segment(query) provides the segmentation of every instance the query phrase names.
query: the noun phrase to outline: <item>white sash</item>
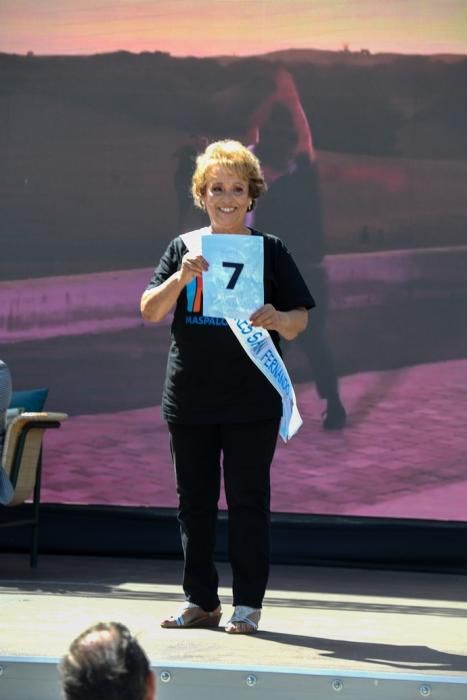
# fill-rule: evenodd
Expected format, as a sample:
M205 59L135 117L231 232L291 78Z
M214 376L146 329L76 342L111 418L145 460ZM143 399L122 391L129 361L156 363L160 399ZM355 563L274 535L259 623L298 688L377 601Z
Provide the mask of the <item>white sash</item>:
M208 226L182 234L181 233L180 237L184 243L189 252L193 255L201 255L201 239L202 235L212 234Z
M279 393L282 400L282 415L279 432L280 436L284 442L288 442L301 426L303 422L297 407L295 393L285 365L269 333L266 329L251 326L248 320L231 319L225 318L227 323L247 355ZM188 249L193 254L201 255L201 236L210 232L208 228L204 228L189 232L180 236Z
M297 407L295 393L285 365L269 333L266 329L251 326L248 320L236 320L227 318L226 321L248 356L279 393L282 400L282 415L279 433L284 442L288 442L301 426L303 422Z

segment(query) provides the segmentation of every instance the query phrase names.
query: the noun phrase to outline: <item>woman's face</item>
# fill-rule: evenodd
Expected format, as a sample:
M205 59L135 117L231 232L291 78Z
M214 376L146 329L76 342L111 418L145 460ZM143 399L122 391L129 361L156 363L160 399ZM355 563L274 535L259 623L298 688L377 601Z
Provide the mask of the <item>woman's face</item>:
M249 184L247 180L221 166L214 166L207 172L206 191L202 198L211 223L212 231L216 233L249 233L244 223L247 210L251 202L249 194Z

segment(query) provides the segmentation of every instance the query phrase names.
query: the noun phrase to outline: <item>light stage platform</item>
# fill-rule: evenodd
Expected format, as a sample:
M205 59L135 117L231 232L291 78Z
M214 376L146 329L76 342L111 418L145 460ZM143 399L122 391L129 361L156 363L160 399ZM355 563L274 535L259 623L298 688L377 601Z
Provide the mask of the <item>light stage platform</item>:
M159 700L213 699L324 700L398 700L428 698L435 700L467 700L467 577L459 575L318 567L273 566L259 633L251 636L232 636L218 630L162 630L158 623L163 616L176 610L182 600L179 584L181 561L40 555L38 570L30 570L26 554L1 554L0 559L0 699L5 700L59 700L60 694L55 665L74 636L96 621L117 620L127 624L143 645L157 674ZM231 612L230 573L228 565L220 563L221 595L226 620Z

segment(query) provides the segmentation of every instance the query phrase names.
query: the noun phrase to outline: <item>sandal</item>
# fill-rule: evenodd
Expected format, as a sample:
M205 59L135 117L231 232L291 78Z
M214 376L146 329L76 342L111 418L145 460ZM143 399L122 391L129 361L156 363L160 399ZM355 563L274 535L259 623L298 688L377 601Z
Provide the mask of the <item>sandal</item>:
M225 631L230 634L252 634L257 632L259 622L261 615L261 609L257 609L246 606L239 606L235 606L234 614L225 626Z
M206 628L218 627L222 614L220 603L215 610L208 612L200 607L188 602L186 602L179 611L177 615L174 615L161 621L160 625L164 628L187 628L191 627Z

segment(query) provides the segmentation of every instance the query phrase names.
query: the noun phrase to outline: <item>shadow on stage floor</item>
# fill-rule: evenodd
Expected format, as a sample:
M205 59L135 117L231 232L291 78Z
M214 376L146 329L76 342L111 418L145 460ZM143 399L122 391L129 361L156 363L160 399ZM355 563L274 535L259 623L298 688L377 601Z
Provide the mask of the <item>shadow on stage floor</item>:
M56 683L56 664L75 635L98 620L117 620L127 624L146 650L155 669L175 674L178 683L161 686L158 698L178 698L187 684L197 687L198 680L225 687L224 699L243 696L246 672L262 678L261 693L265 693L269 683L276 689L284 683L288 690L275 696L289 700L307 698L311 683L328 685L344 679L355 686L349 698L405 698L404 692L427 685L437 688L437 697L453 699L467 697L467 638L465 634L467 611L466 575L321 567L273 566L259 633L245 637L226 635L222 629L163 630L158 621L178 608L183 599L179 583L182 562L171 560L41 555L37 570L30 570L26 554L0 554L1 647L0 662L10 680L8 700L28 700L22 689L25 682L13 679L41 673L45 699L60 697L50 684ZM220 592L226 623L231 611L231 574L227 564L219 564ZM192 697L219 697L218 691L199 696L193 688ZM327 692L316 690L318 699L327 697ZM235 692L237 680L243 689Z

